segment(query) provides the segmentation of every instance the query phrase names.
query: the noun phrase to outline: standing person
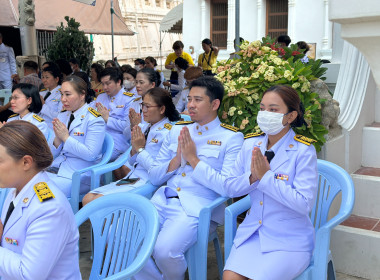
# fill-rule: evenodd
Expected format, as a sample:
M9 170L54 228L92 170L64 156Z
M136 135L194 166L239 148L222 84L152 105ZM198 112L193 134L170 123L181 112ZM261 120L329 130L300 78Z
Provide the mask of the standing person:
M188 61L189 65L193 66L194 64L193 60L189 54L183 51L184 47L184 44L180 41L175 41L172 47L174 51L174 53L170 53L167 57L166 61L165 62L165 68L171 70L170 81L171 83L176 84L178 83L178 74L175 68L175 59L179 57L181 57Z
M105 124L99 113L87 104L92 100L87 92L87 83L80 77L72 75L66 78L62 85L62 102L64 110L53 120L53 126L55 137L50 147L55 158L49 170L49 176L57 185L66 196L70 198L71 192L72 176L75 171L94 165L101 157L102 147L105 135ZM89 177L85 176L84 180L82 179L80 194L86 193L90 190Z
M153 257L135 277L137 279L161 279L180 280L184 279L187 265L184 253L197 241L198 220L201 209L208 205L220 196L224 196L223 185L241 147L243 142L243 135L237 132L236 128L221 123L217 115L224 93L223 85L213 77L203 77L194 81L190 87L188 109L193 122L179 122L174 125L165 139L153 165L149 171L149 178L151 183L158 186L165 184L156 191L151 200L159 214L161 227L153 253ZM215 230L218 223L222 223L224 216L224 206L215 210L212 216L211 231Z
M12 87L12 80L17 74L17 70L15 57L14 52L12 47L6 46L3 42L3 37L1 33L0 34L0 89L11 89Z
M238 156L234 167L224 185L224 189L228 197L237 197L249 194L251 201L251 208L248 212L242 224L238 228L230 254L226 263L223 279L230 280L248 279L263 280L273 280L277 279L290 280L295 278L305 270L309 265L314 247L314 228L309 216L316 198L318 185L317 160L315 148L311 144L314 140L295 134L292 128L304 125L303 110L298 93L289 86L278 85L268 89L263 95L257 119L258 125L265 135L255 134L249 134Z
M190 46L189 49L189 53L191 57L194 62L197 61L197 56L195 50L194 51L194 46Z
M143 97L142 110L146 124L141 124L133 127L131 143L132 147L129 160L129 165L133 166L133 170L128 173L121 181L112 183L94 190L87 194L82 201L84 205L99 197L113 193L126 192L134 188L144 185L149 180L148 172L154 162L157 155L166 136L172 127L171 123L179 120L180 116L175 108L170 95L166 90L159 88L154 88L149 90Z
M165 88L164 87L165 78L163 72L161 70L157 69L157 63L156 59L150 56L148 56L145 60L145 66L146 68L150 68L154 70L159 72L160 73L160 77L161 83L159 87L161 88Z
M61 95L61 73L59 68L53 64L43 69L42 74L42 81L46 90L41 91L40 93L42 100L43 105L40 113L39 114L47 123L50 129L53 129L53 125L52 123L53 119L57 117L58 113L62 110Z
M123 135L123 132L127 124L129 109L130 104L134 101L134 97L133 93L125 92L122 86L122 73L116 68L110 67L103 70L100 75L100 79L102 83L105 92L99 95L96 101L96 108L106 123L106 130L112 137L114 141L114 150L110 160L114 160L129 148L129 144Z
M123 86L126 91L133 94L133 97L137 98L138 96L136 86L136 82L137 70L136 70L133 68L127 68L123 73Z
M46 139L48 139L49 129L47 124L44 119L37 115L41 111L42 107L42 102L39 93L38 89L35 85L21 83L20 84L14 85L12 89L13 90L10 103L12 111L16 114L10 116L7 122L9 122L17 120L21 120L30 122L39 128L44 135Z
M45 138L39 129L32 124L22 121L13 121L0 128L0 187L5 188L12 188L5 200L1 214L0 231L1 244L0 251L0 276L3 280L12 279L66 279L81 280L79 265L79 252L78 248L79 234L71 207L66 198L44 171L54 160Z
M91 88L94 90L96 97L100 94L104 92L100 79L100 74L103 69L104 69L101 65L97 63L93 63L91 66L90 74L91 80Z
M199 55L198 60L198 66L202 67L204 75L209 75L213 76L212 69L212 64L213 66L216 62L219 51L218 47L212 45L212 44L211 40L206 38L202 42L202 47L204 51L204 53Z

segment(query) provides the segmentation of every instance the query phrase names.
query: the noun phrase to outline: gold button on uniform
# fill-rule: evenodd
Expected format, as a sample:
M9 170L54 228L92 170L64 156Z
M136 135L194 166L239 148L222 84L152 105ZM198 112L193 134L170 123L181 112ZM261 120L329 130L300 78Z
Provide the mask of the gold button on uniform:
M260 205L263 205L263 201L260 201Z
M182 177L185 177L186 175L186 173L182 173Z
M178 186L176 190L179 191L182 189L179 187Z
M198 132L198 135L202 135L202 132Z
M261 225L262 224L262 220L259 220L259 224Z

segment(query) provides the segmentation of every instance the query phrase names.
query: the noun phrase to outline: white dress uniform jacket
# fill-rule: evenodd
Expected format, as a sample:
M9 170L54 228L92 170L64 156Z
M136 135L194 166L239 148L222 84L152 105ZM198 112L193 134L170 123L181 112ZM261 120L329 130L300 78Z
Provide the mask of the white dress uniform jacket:
M200 210L207 205L220 196L225 196L226 194L223 189L224 182L234 164L235 160L243 142L243 135L239 132L231 131L232 127L222 124L218 118L201 127L198 123L180 122L174 125L164 142L154 164L149 172L149 176L150 182L154 185L161 185L167 182L167 185L158 189L152 199L153 202L159 204L166 204L166 197L178 196L182 206L188 216L199 217ZM170 161L174 158L177 152L178 142L178 137L183 126L182 124L187 124L191 136L196 145L197 155L200 160L195 169L184 161L178 169L171 172L167 172ZM217 209L212 218L215 222L223 223L224 219L224 207L220 207L219 212Z
M251 185L249 179L252 153L253 147L259 147L264 156L268 140L267 136L252 137L246 140L229 177L226 181L224 189L228 196L235 197L249 194L251 199L251 208L243 222L238 228L234 243L236 247L243 246L245 241L258 230L262 252L280 251L312 251L314 247L314 228L310 220L309 215L314 205L317 193L318 181L316 150L313 145L301 143L295 139L295 134L292 129L273 147L275 155L270 164L270 170L266 172L262 179L255 182Z
M81 279L79 267L78 250L79 235L72 210L66 198L58 189L54 183L50 180L45 172L40 172L31 179L24 187L16 197L14 188L10 191L4 203L0 220L4 223L7 211L12 200L15 207L5 227L1 238L0 257L0 276L2 280L12 279L41 280L48 279L65 280L74 280ZM33 187L41 182L45 182L55 197L48 200L40 201Z
M129 106L133 101L135 96L131 93L125 92L123 87L115 96L111 97L105 93L100 94L96 99L96 103L100 103L109 110L109 116L108 120L106 124L106 131L113 137L114 143L114 153L111 159L112 161L119 155L127 150L129 146L128 142L123 135L123 132L129 119Z
M177 111L181 113L185 111L187 111L187 106L188 100L187 100L189 93L189 87L185 87L179 94L177 94L175 98L178 96L178 97L175 104Z
M12 80L11 76L14 74L17 74L17 70L15 57L14 52L12 47L7 46L3 43L1 44L0 45L0 89L4 88L7 89L11 89L12 87Z
M48 130L49 130L48 126L44 119L37 115L31 112L27 113L22 119L19 114L15 114L10 116L7 121L8 122L14 121L17 120L21 120L25 121L30 122L39 128L40 130L44 135L46 139L48 138L48 134L49 134Z
M75 171L88 167L96 163L101 157L102 147L106 131L104 119L92 108L88 104L84 104L81 108L74 112L75 119L71 123L69 131L70 136L66 141L56 148L51 142L49 145L55 159L52 164L52 167L59 168L57 175L60 177L66 178L62 184L67 184L69 181L68 189L62 191L67 195L70 191L72 175ZM58 119L67 127L72 111L65 111L58 114ZM57 186L61 188L61 187L57 182Z
M52 123L53 119L57 117L59 113L62 109L61 96L61 86L57 86L57 87L50 91L51 93L45 101L45 104L43 104L41 111L39 114L46 122L49 128L53 130L53 126ZM40 94L41 95L43 99L49 91L49 90L44 89L46 90L41 91Z

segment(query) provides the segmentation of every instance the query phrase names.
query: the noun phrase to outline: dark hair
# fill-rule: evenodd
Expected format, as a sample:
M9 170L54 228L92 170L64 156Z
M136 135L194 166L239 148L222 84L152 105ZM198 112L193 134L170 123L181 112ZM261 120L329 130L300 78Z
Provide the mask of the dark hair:
M125 71L123 72L126 73L127 73L131 75L136 79L137 73L138 71L137 70L133 68L130 68Z
M47 67L53 66L54 67L58 67L59 69L59 67L55 62L51 61L47 61L43 63L42 66L47 65L49 66Z
M211 76L203 76L199 78L190 83L190 90L194 87L198 87L205 88L206 90L206 95L210 98L210 102L211 102L216 99L219 99L221 104L224 94L224 87L222 83L213 77Z
M54 63L55 64L48 64L50 65L41 71L43 72L47 72L51 74L54 78L59 78L58 85L62 84L61 83L62 77L61 72L58 66Z
M147 60L151 62L154 66L157 66L157 62L155 58L151 56L149 56L144 60Z
M24 68L24 69L36 71L38 70L38 64L36 62L32 61L26 61L23 66Z
M310 48L308 44L304 41L300 41L296 43L298 44L297 45L299 49L304 50L303 53L306 54L309 50Z
M150 89L143 95L143 98L148 95L152 97L155 103L159 106L165 106L165 116L172 122L180 120L180 114L176 109L175 105L174 104L170 93L164 89L157 87Z
M127 70L132 68L132 66L128 64L123 64L120 68L122 72L126 72Z
M150 68L144 68L137 72L139 73L143 73L147 78L150 83L155 83L155 87L159 87L159 86L161 83L161 79L160 74L159 72L154 70Z
M188 61L181 57L179 57L175 59L175 64L180 68L184 70L186 70L189 66L189 65Z
M109 62L112 66L113 67L117 67L116 63L112 60L107 60L105 64L105 67Z
M304 108L299 96L296 90L289 86L283 85L275 85L266 90L263 94L263 96L267 93L269 92L273 92L277 93L284 102L288 108L288 112L296 111L298 114L297 118L291 123L291 127L299 127L306 123L304 119Z
M183 45L182 41L175 41L173 44L172 48L173 50L177 50L181 48L183 49L184 47L184 43Z
M84 94L85 96L85 102L88 103L89 103L93 100L93 96L95 96L95 93L92 94L94 95L89 94L89 86L88 77L86 74L87 78L87 82L79 75L75 73L71 75L66 77L63 82L69 82L76 92L80 94Z
M280 35L279 37L278 35L277 42L280 43L285 43L286 47L287 46L290 44L291 40L289 36L287 35Z
M116 83L120 83L121 85L121 82L123 79L121 71L117 68L112 67L108 67L108 68L103 69L100 74L100 79L106 76L110 76L110 80L114 81Z
M29 106L28 109L29 111L38 114L41 110L43 105L40 97L39 90L37 87L31 84L23 83L19 83L21 84L16 84L12 87L12 91L13 93L16 89L20 89L20 90L26 97L27 98L32 98L32 102Z
M71 58L69 61L69 63L71 63L75 64L79 66L79 64L80 64L78 59L74 58Z
M203 40L202 39L202 44L204 44L211 45L212 47L212 43L210 39L206 38Z
M71 68L70 64L67 60L63 59L59 59L57 60L56 61L56 62L60 69L62 73L66 75L66 76L71 74L73 72Z
M137 59L135 59L134 61L136 64L136 61L139 65L140 64L144 66L146 63L144 62L146 61L140 58Z
M91 66L91 68L93 68L95 70L98 81L100 81L100 74L103 69L104 69L103 66L97 63L93 63Z
M0 128L0 145L5 146L7 154L16 160L21 160L26 154L32 157L38 169L42 170L50 166L53 160L53 156L51 152L46 139L42 132L34 125L28 122L20 120L16 120L5 124L4 126Z

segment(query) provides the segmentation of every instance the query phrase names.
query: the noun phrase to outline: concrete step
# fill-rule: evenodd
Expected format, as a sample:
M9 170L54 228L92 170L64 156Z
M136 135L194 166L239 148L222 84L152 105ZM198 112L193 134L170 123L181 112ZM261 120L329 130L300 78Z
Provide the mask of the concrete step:
M331 240L331 247L335 268L337 272L352 276L373 280L380 279L379 253L380 247L380 219L364 217L353 215L346 221L338 226L332 231Z
M380 142L380 122L376 122L372 124L363 128L362 143L362 166L373 167L380 168L380 148L377 146Z
M354 183L355 189L355 205L353 210L353 214L361 216L370 217L380 217L380 168L366 167L362 167L351 175Z

